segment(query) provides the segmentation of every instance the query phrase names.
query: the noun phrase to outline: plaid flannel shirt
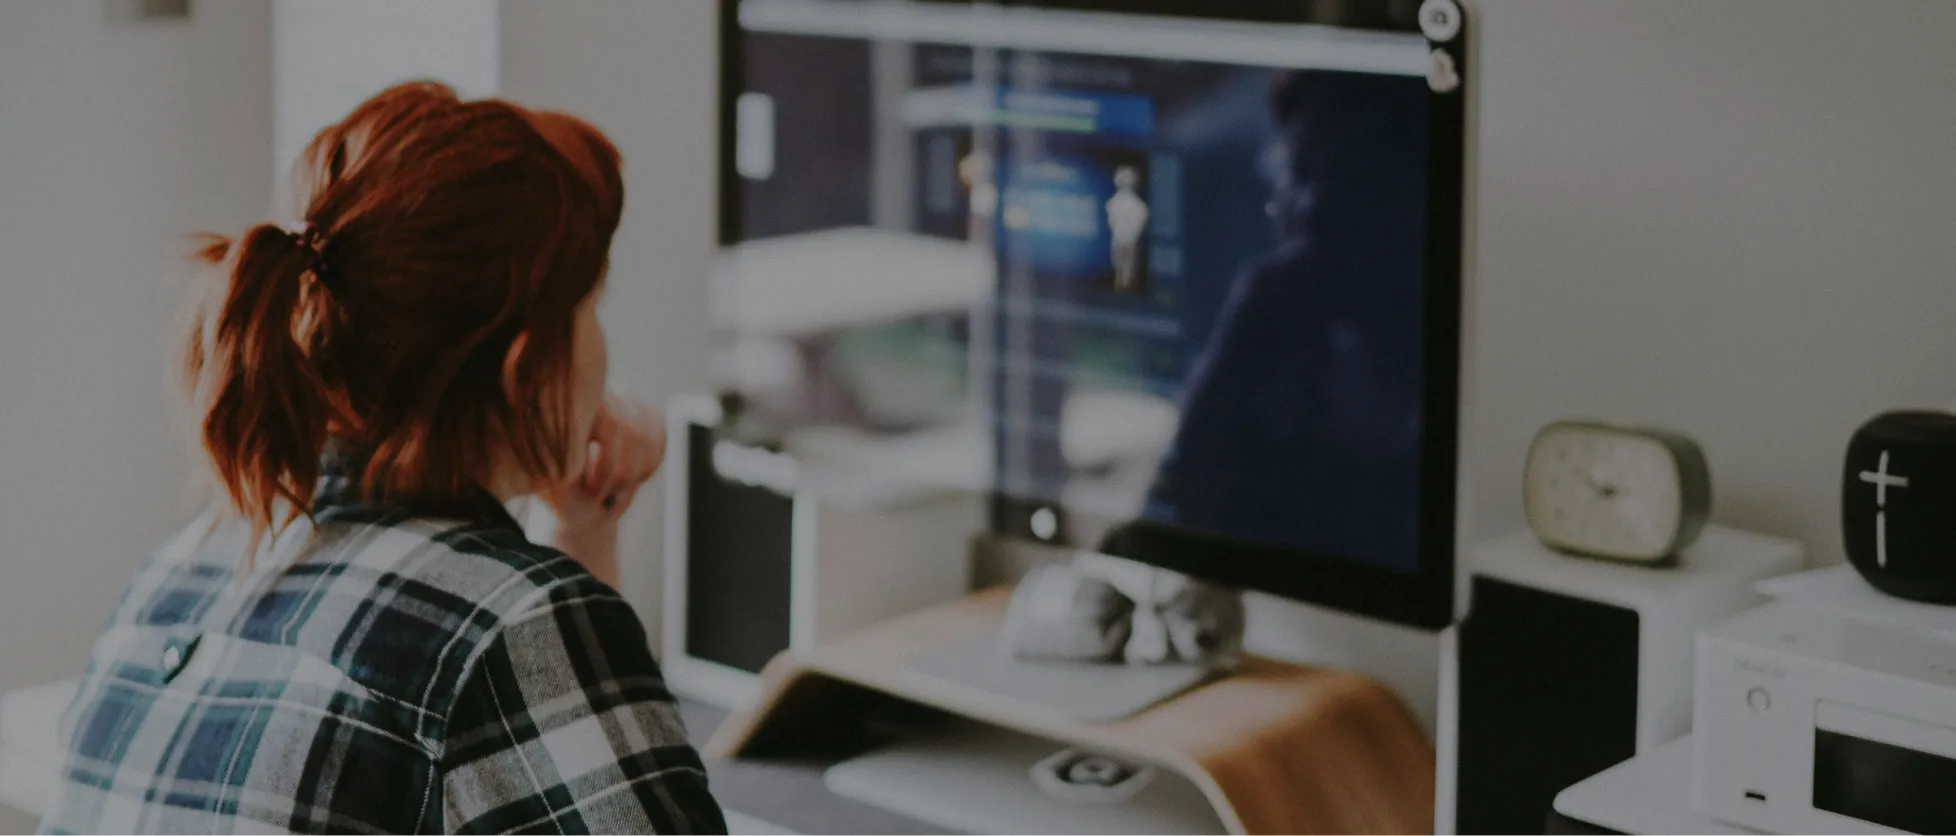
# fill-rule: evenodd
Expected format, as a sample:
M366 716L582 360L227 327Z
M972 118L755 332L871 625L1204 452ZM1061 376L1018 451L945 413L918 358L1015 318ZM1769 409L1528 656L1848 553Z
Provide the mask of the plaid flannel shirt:
M470 519L430 517L357 501L350 481L331 474L323 480L312 525L302 520L280 535L254 570L240 579L245 534L236 525L193 524L148 560L92 652L79 694L62 722L69 753L59 793L41 827L48 832L725 832L725 825L634 612L618 594L558 551L531 544L509 514L485 492Z

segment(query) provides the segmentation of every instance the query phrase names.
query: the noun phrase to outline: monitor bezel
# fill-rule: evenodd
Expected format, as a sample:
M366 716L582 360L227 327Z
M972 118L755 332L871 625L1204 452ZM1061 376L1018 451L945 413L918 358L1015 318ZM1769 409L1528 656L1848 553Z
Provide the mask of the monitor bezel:
M1074 544L1221 583L1427 630L1443 629L1455 621L1460 488L1461 396L1466 357L1464 333L1469 162L1469 92L1476 81L1468 48L1473 20L1462 3L1460 29L1445 42L1428 41L1429 48L1446 52L1453 62L1460 84L1448 93L1429 92L1427 222L1425 256L1425 323L1421 507L1418 567L1413 572L1397 571L1307 549L1244 541L1144 520L1131 523L1098 544ZM1420 33L1412 3L1382 0L1355 17L1350 5L1322 3L1270 4L1250 1L1205 3L1198 13L1187 4L1132 0L1007 0L1000 5L1320 25ZM741 214L739 176L733 167L735 103L742 88L742 43L737 0L720 0L718 135L718 243L722 248L738 243ZM1049 544L1064 539L1064 525L1054 537L1050 516L1041 522L1045 538L1035 533L1034 517L1044 511L1066 514L1052 503L994 492L990 504L990 533Z

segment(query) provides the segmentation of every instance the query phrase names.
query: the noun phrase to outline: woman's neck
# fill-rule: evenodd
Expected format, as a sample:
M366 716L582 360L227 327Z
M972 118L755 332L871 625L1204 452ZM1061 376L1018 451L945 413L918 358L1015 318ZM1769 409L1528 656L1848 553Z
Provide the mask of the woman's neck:
M521 466L511 454L504 453L494 457L494 463L483 486L487 490L499 500L506 503L516 498L536 493L534 481L526 469Z

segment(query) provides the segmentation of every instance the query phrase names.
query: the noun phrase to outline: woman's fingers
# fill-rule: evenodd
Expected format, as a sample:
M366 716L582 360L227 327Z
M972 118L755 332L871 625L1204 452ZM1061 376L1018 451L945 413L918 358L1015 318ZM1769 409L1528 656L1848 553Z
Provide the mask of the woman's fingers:
M663 460L666 442L663 425L655 412L645 405L626 398L612 397L601 407L592 427L587 458L579 482L583 495L601 502L608 509L628 504L640 485L655 475Z
M622 441L622 429L608 409L601 408L593 425L591 443L595 449L587 462L584 475L584 487L592 493L601 495L608 491L617 469L617 459Z
M656 413L644 404L627 398L615 397L609 403L613 419L625 439L624 448L630 454L621 458L621 481L628 481L635 485L649 479L657 470L663 458L665 443L663 427Z

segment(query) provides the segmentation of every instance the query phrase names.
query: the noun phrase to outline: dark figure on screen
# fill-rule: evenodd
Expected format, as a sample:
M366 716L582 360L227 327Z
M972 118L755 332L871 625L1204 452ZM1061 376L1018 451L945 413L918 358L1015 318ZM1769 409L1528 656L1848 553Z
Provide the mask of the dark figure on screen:
M1424 216L1424 90L1415 79L1299 72L1284 75L1270 99L1280 139L1267 156L1273 192L1268 208L1280 240L1276 250L1247 266L1234 283L1211 341L1190 374L1181 425L1155 491L1172 486L1178 525L1296 546L1394 569L1417 566Z

